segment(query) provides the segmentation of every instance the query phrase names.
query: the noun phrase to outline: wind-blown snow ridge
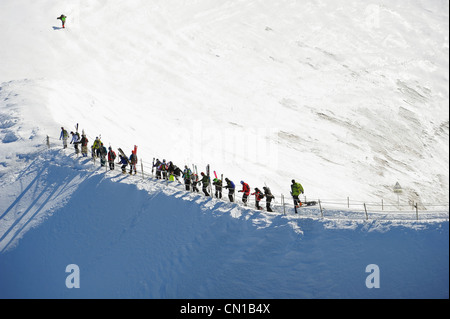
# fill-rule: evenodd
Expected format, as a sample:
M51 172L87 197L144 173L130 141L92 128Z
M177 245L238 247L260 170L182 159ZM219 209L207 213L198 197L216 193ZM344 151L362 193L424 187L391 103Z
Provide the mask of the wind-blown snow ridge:
M296 216L290 212L285 216L280 212L269 213L186 192L177 185L114 172L107 172L86 158L76 158L69 150L50 149L28 156L29 163L9 185L1 185L6 194L21 185L21 193L0 216L0 297L53 298L385 298L448 298L448 237L448 220L432 221L335 220L332 216L321 219L310 208L311 216ZM383 271L383 289L370 290L365 287L365 266L378 263ZM81 289L66 289L63 275L66 265L75 263L81 268Z
M15 177L3 182L2 186L6 194L14 194L15 190L20 188L21 192L4 211L0 217L0 252L12 247L28 230L38 225L51 216L53 212L59 209L63 209L73 194L83 187L83 182L93 177L111 180L112 182L136 185L136 191L143 190L151 197L157 196L161 193L167 196L195 203L203 210L220 214L225 213L234 218L247 220L251 219L257 228L265 228L270 226L274 220L282 219L299 234L303 233L300 226L304 218L319 220L323 223L325 228L344 229L357 228L362 224L369 232L378 229L386 230L395 225L400 225L416 229L422 229L428 223L444 222L448 220L449 212L421 212L419 221L414 213L410 212L378 213L371 212L367 215L363 212L357 212L327 209L323 212L317 207L303 207L298 215L294 214L292 206L288 205L284 207L279 203L273 204L274 212L258 211L250 206L245 207L238 203L231 203L226 199L221 200L211 197L206 197L200 193L192 193L184 190L184 186L180 183L135 175L122 174L119 170L111 171L94 164L91 158L78 157L70 150L53 149L48 150L44 147L41 151L26 155L30 163ZM94 199L96 194L90 194ZM86 200L92 200L89 196Z

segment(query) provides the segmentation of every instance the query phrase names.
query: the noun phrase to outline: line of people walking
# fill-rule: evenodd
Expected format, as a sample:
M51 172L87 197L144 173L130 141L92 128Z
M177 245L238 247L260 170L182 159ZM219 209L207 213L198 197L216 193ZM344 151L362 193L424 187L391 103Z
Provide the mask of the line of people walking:
M156 179L162 179L182 183L180 179L182 179L184 183L186 191L190 191L200 193L198 186L201 183L203 195L209 196L213 186L215 198L222 199L222 189L224 188L229 191L227 195L230 202L235 202L236 184L227 177L223 181L216 176L211 184L210 175L203 172L198 177L197 167L194 165L192 171L186 164L183 171L171 161L154 159L152 165L152 176L154 171ZM260 204L261 200L266 199L266 210L272 213L271 203L275 199L269 187L264 186L262 191L258 188L254 188L254 192L251 192L250 185L242 180L240 182L242 189L236 192L242 193L242 202L246 207L250 196L255 196L255 207L259 210L263 209ZM111 146L107 150L100 138L102 137L97 136L91 147L92 158L100 158L100 163L103 168L108 161L110 170L115 170L115 165L114 161L118 156ZM128 158L119 147L118 163L121 167L122 173L125 174L128 166L130 167L129 174L136 174L136 166L138 161L135 147ZM72 136L70 143L74 145L75 152L78 156L79 152L78 144L81 145L81 153L83 157L87 157L88 149L88 140L83 130L81 136L76 129L76 132L69 132ZM291 186L291 193L294 203L295 212L297 213L297 209L303 205L298 196L304 193L303 186L293 179ZM63 126L61 128L60 140L63 139L63 149L67 148L67 142L69 135Z

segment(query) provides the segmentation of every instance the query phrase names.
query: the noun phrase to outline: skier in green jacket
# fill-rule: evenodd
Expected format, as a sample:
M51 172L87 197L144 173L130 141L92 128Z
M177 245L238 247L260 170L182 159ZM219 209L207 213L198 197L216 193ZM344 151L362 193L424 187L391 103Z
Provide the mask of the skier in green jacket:
M67 17L65 15L61 14L61 16L56 19L58 19L62 21L62 28L65 28L65 22Z
M298 196L304 193L304 190L301 184L300 183L296 183L294 179L292 180L291 189L291 194L293 198L294 202L295 213L297 213L297 208L301 206L302 206L302 202L300 200Z

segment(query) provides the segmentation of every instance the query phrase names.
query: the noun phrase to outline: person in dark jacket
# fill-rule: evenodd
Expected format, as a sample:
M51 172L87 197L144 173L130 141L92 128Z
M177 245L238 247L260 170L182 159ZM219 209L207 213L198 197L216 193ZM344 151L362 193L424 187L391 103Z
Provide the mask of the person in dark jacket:
M128 160L124 155L123 157L120 153L119 156L120 164L122 164L121 169L122 169L122 173L125 174L126 172L126 168L128 165Z
M266 208L268 212L273 212L272 208L271 207L271 202L274 198L274 197L271 192L269 188L265 186L264 188L263 186L264 193L266 200Z
M221 199L222 197L222 181L220 179L216 178L213 180L213 184L215 187L215 197Z
M192 183L192 190L193 192L197 192L198 194L199 190L197 187L197 183L199 182L198 180L198 176L197 174L193 174L191 179Z
M185 168L182 175L184 182L186 191L189 191L190 189L192 174L191 170L189 169L187 165L185 165Z
M226 184L225 188L227 188L229 192L228 195L230 202L234 202L235 185L232 181L227 178L225 178Z
M205 196L210 196L209 192L208 194L207 187L209 186L210 180L209 182L209 177L203 172L201 172L202 179L198 182L201 182L202 184L202 191L204 192Z
M157 179L161 179L162 178L161 176L161 172L160 167L162 163L161 162L159 159L156 159L156 161L154 165L153 164L153 168L157 169L156 170L156 177ZM153 169L152 170L153 172Z
M106 166L106 162L107 150L103 143L100 143L99 153L100 155L100 162L102 167Z
M129 174L131 175L133 172L133 170L135 175L137 173L136 166L138 161L137 156L134 151L133 149L132 152L132 153L129 158L130 165L130 169Z

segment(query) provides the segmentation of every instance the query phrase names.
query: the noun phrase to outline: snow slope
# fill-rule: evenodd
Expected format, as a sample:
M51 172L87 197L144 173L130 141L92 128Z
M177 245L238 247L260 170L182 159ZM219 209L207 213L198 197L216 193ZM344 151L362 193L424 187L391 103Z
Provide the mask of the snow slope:
M339 220L331 216L321 219L317 208L310 211L317 217L309 218L293 214L292 208L284 215L278 211L271 213L259 211L184 191L182 185L141 178L103 170L84 159L68 156L58 149L42 153L27 169L21 172L23 176L15 183L24 183L25 189L0 217L3 226L14 213L21 216L6 232L1 228L0 249L0 298L168 298L172 299L299 298L448 298L448 260L449 242L448 221L434 222L423 221ZM76 264L80 270L80 288L67 289L66 284L66 265ZM367 289L366 284L366 266L377 264L380 270L380 288ZM21 240L17 241L23 231L40 222L39 226L28 230ZM67 202L62 208L57 205L63 197Z
M448 181L449 177L448 100L448 1L398 1L366 3L341 1L205 1L129 1L119 4L99 0L37 1L0 1L0 244L0 297L73 297L236 298L423 297L448 298ZM317 208L303 210L302 216L265 213L186 194L178 189L104 172L67 151L46 150L45 141L47 134L53 147L57 146L61 125L71 130L77 122L92 141L100 133L105 144L130 150L136 143L147 172L153 157L170 160L179 166L196 164L202 171L207 163L236 182L246 180L252 188L267 184L275 194L288 194L291 178L301 181L309 198L373 201L398 204L392 188L398 180L404 189L399 201L409 210L411 200L432 211L418 222L414 216L391 214L381 222L377 217L350 219L348 212L330 210L323 220ZM63 284L67 274L63 270L68 263L78 263L82 271L82 290L68 290ZM374 262L381 267L383 290L366 289L364 267ZM64 12L68 17L67 28L62 30L56 17ZM426 203L443 204L446 212L437 214Z
M392 189L398 180L404 189L403 202L448 202L448 1L392 1L388 2L308 1L279 0L275 1L145 1L135 0L120 4L103 1L65 1L43 0L31 3L19 0L1 2L0 67L0 84L5 94L30 97L32 108L45 117L39 125L41 136L58 137L60 125L72 129L77 122L93 140L99 133L107 145L129 149L139 144L141 158L150 163L153 157L170 160L181 166L196 163L202 170L209 162L215 170L237 181L244 179L253 187L261 187L265 181L276 194L287 193L292 177L302 182L310 198L327 198L398 201ZM64 31L56 19L63 12L69 17Z

